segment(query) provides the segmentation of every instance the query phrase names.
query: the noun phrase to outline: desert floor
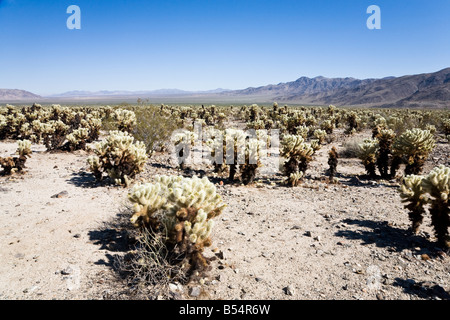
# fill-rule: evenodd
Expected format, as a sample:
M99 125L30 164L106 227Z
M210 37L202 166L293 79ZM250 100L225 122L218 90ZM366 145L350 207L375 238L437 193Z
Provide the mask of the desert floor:
M325 145L318 151L301 185L293 188L282 185L280 175L258 176L255 184L247 186L217 181L217 188L228 207L217 219L212 235L213 245L204 252L207 257L216 257L203 284L195 283L183 286L174 284L170 287L174 298L191 299L401 299L450 299L450 257L435 245L434 234L427 214L418 236L409 234L409 220L398 193L398 181L371 181L364 178L364 168L357 158L339 158L337 184L328 184L323 180L327 167L327 153L333 145L342 150L345 137L340 136L331 143ZM126 233L113 223L128 205L127 195L128 189L97 183L88 170L85 151L70 153L47 153L43 145L33 145L25 173L0 178L0 299L133 299L132 289L119 279L114 262L117 256L124 255L128 249ZM139 179L143 180L156 174L211 174L211 168L193 167L184 173L175 167L168 154L153 155ZM427 162L424 174L438 164L449 165L449 143L439 142ZM0 156L12 155L17 147L14 141L1 141ZM370 136L370 132L364 132L359 137Z

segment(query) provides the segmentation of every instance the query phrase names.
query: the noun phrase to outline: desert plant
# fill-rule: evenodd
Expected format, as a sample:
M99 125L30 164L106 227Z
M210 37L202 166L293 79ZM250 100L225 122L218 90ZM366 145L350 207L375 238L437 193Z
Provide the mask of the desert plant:
M212 242L210 237L214 223L212 219L221 214L226 205L222 201L221 195L217 194L215 186L205 177L201 179L197 177L189 178L178 176L155 176L155 182L135 185L130 191L128 197L133 204L134 213L131 219L132 223L139 227L147 228L152 232L165 234L165 244L169 251L178 257L178 263L186 266L186 272L189 276L196 270L202 270L208 265L208 261L202 254L205 247L210 246Z
M309 163L312 159L313 154L314 156L314 151L310 144L306 143L302 137L297 135L285 135L281 142L281 147L280 155L288 160L284 165L284 172L286 176L290 176L292 173L296 173L300 171L304 174L306 171Z
M298 186L300 184L303 177L303 172L294 172L290 174L287 180L287 184L291 186L292 187Z
M450 226L450 204L449 200L450 186L450 168L443 165L438 166L440 167L435 167L422 181L423 190L430 195L430 208L431 220L439 245L445 248L450 248L450 238L448 230Z
M325 137L326 139L327 134L325 130L317 129L313 132L313 135L317 140L318 138L319 144L323 144L325 141Z
M141 141L135 141L133 136L126 132L116 131L111 131L108 137L96 144L96 148L94 149L95 155L88 157L87 161L93 174L99 181L103 179L103 173L106 173L116 184L127 186L137 173L143 170L147 157L145 146Z
M392 147L394 156L406 163L405 171L405 175L416 174L420 174L422 171L424 163L435 146L435 141L433 136L429 130L425 130L414 128L414 129L406 131L395 139ZM393 174L395 175L395 170L393 170Z
M137 122L135 113L133 111L125 109L119 109L121 108L117 109L111 114L112 118L116 121L117 128L119 131L123 131L131 133Z
M17 140L18 147L16 152L18 155L18 157L0 157L0 165L4 170L0 173L3 175L9 175L15 172L22 172L25 167L26 160L31 154L31 141L27 140Z
M89 138L90 129L86 128L80 128L75 130L71 133L66 136L66 138L68 141L68 149L69 151L80 150L80 149L84 150L86 147L86 143Z
M328 162L329 168L328 173L330 181L333 180L337 172L338 156L337 150L336 147L333 146L329 152L328 155Z
M389 171L390 156L392 151L392 146L395 135L394 131L390 129L381 129L376 135L375 137L378 141L379 148L376 157L377 157L376 161L378 169L382 178L387 180L390 176Z
M413 233L417 233L422 222L425 211L425 206L428 200L422 185L423 177L416 175L408 175L402 179L402 183L400 187L400 196L404 204L405 202L405 209L408 209L409 218L412 224L411 228Z
M378 141L374 139L363 139L363 143L359 144L358 157L362 162L369 177L374 179L376 176L376 154L379 148Z

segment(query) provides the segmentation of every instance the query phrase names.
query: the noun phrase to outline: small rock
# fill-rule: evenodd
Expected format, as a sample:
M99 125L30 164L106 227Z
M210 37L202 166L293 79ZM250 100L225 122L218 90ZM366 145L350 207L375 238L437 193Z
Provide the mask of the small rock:
M312 237L312 233L310 231L306 231L304 234L305 236Z
M258 283L259 282L263 281L263 279L259 277L255 277L255 279Z
M173 283L169 283L169 290L172 291L176 291L178 290L178 286L177 285Z
M67 191L64 191L60 192L56 194L51 196L51 198L61 198L66 197L68 196L68 192Z
M421 259L425 261L430 260L430 257L426 254L422 254L421 257Z
M189 295L193 297L197 297L200 296L201 292L201 288L197 286L196 287L192 287L190 291Z
M76 234L75 233L74 238L79 238L82 236L80 234Z
M61 271L60 273L63 275L68 275L72 274L73 271L71 267L70 266L62 270Z
M319 241L321 240L321 237L320 236L316 236L315 238L314 236L314 240Z
M290 295L291 296L295 294L295 289L292 285L288 285L288 286L284 288L285 293L286 295Z

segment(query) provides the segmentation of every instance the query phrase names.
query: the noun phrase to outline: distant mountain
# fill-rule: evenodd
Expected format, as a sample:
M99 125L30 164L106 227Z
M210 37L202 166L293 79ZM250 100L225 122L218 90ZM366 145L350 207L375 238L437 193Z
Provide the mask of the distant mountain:
M362 80L351 78L326 78L321 76L313 78L302 77L292 82L280 83L276 85L270 85L254 88L224 92L220 95L227 97L242 98L255 100L262 99L270 101L319 105L356 106L403 107L424 107L441 108L450 106L450 67L437 72L399 77L388 77L380 79L366 79Z
M349 106L431 108L450 108L450 67L437 72L397 77L387 77L379 79L331 78L320 76L312 78L301 77L294 81L236 90L217 89L206 91L187 91L176 89L164 89L148 91L72 91L46 97L42 97L23 90L0 89L0 102L30 101L35 102L50 102L61 103L72 102L95 103L108 101L112 103L120 101L136 102L138 98L161 102L180 103L269 103L275 102L290 104Z
M228 90L219 88L214 90L202 91L188 91L177 89L162 89L147 91L123 91L119 90L113 91L98 91L94 92L88 91L71 91L59 94L49 96L50 98L59 97L107 97L137 97L144 98L147 96L174 96L181 95L185 96L189 95L211 93L220 93Z
M0 89L0 101L11 101L9 102L18 101L27 101L35 99L41 99L42 97L40 96L24 90L14 89Z

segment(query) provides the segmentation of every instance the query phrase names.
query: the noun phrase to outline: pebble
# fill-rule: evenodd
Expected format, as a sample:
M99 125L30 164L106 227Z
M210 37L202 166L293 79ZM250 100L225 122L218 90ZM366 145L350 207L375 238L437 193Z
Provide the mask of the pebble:
M201 292L201 288L198 286L194 287L192 287L189 294L192 297L196 297L200 296Z
M51 198L61 198L66 197L68 196L68 192L66 191L62 191L56 194L51 196Z
M290 295L291 296L295 294L295 289L292 285L288 285L288 286L284 288L285 293L286 295Z

